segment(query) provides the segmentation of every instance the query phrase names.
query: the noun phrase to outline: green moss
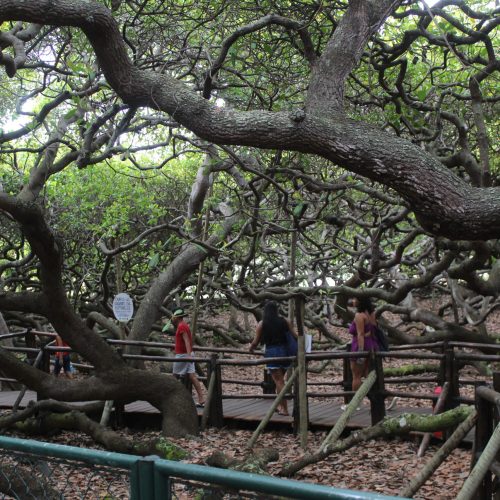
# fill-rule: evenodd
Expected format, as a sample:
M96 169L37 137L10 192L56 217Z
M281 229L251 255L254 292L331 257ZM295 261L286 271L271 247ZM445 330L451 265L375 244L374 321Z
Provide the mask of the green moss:
M159 453L162 458L170 460L177 461L184 459L188 456L188 452L167 440L163 438L160 438L155 445L156 449Z
M435 364L424 364L420 365L406 365L399 367L384 368L384 376L401 376L421 374L421 373L438 372L439 370L439 365Z

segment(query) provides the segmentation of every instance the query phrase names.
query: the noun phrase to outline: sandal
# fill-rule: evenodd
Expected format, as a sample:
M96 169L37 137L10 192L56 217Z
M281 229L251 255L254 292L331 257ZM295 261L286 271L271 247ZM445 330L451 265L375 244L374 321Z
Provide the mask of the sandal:
M277 411L278 415L283 416L290 416L289 413L282 410L279 410Z

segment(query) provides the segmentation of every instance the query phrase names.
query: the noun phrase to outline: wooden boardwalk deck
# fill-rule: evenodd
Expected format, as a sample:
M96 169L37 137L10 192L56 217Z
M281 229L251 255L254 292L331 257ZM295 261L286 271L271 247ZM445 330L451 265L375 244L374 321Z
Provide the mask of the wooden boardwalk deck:
M255 398L256 399L229 399L223 400L223 406L224 420L228 423L238 424L238 422L249 424L255 423L257 425L263 418L272 404L272 400ZM336 423L342 413L341 401L339 399L326 401L309 401L309 416L311 429L330 428ZM347 428L362 428L371 425L370 409L369 405L365 404L351 416ZM145 401L136 401L125 406L125 414L150 415L159 414L158 410ZM431 414L431 408L397 407L387 411L387 416L393 417L410 412L422 414ZM1 391L0 396L0 409L10 409L14 404L20 391ZM281 416L275 413L270 421L277 424L292 424L292 417ZM32 391L26 391L20 405L22 409L32 400L36 400L36 393ZM202 414L203 409L198 409L198 415Z

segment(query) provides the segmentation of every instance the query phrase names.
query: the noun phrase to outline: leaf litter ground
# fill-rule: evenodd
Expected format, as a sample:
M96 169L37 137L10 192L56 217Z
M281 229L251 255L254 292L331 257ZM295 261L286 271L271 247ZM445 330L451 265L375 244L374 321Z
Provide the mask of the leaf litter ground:
M293 479L341 488L397 495L414 475L418 473L437 450L439 442L435 442L427 451L423 458L417 458L416 454L421 439L417 436L406 440L397 438L390 440L373 440L329 457L321 462L305 467ZM252 434L252 430L224 429L209 429L195 437L171 440L189 452L186 462L203 465L208 456L217 450L222 450L230 456L239 459L244 458L247 442ZM420 499L452 499L456 496L469 472L471 453L470 449L461 448L454 451L414 497ZM303 454L298 437L286 430L264 431L255 446L276 449L280 454L279 462L269 463L268 472L277 477L283 465L296 460ZM245 380L261 380L263 368L255 367L226 367L222 378ZM53 437L49 441L81 447L97 447L89 437L73 432L65 432ZM341 380L342 366L336 361L320 373L310 373L311 380L321 383ZM410 383L391 387L392 390L402 390L428 394L432 394L435 384ZM308 433L308 446L311 451L317 449L326 436L326 431ZM254 387L224 384L224 392L259 393L260 389ZM127 428L119 431L137 440L150 439L159 432L138 432ZM404 406L430 406L430 401L415 399L404 402ZM331 391L331 386L319 386L313 388L314 392ZM471 388L466 387L462 390L472 396ZM402 363L398 360L390 365ZM187 499L190 495L180 495Z

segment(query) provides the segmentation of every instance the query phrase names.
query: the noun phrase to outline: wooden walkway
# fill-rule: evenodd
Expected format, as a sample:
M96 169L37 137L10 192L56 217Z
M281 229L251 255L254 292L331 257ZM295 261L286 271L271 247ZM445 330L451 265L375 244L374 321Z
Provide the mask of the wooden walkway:
M229 399L223 400L223 406L224 420L228 423L238 424L243 423L256 425L263 419L272 403L271 399ZM342 413L340 398L324 402L318 401L310 401L309 409L310 429L332 428ZM363 428L371 425L370 409L369 404L365 404L351 416L347 428ZM138 401L125 405L126 415L132 414L136 416L142 415L152 415L159 414L158 410L145 401ZM423 414L431 414L431 408L401 407L397 406L387 411L387 416L394 417L409 412ZM0 409L8 409L12 408L19 394L19 391L1 391L0 396ZM276 413L272 416L271 422L278 424L292 424L292 417L281 416ZM36 393L32 391L26 391L20 405L21 409L26 407L29 401L36 400ZM201 416L203 410L199 408L197 413ZM291 408L291 401L288 407ZM80 403L71 403L77 405Z

